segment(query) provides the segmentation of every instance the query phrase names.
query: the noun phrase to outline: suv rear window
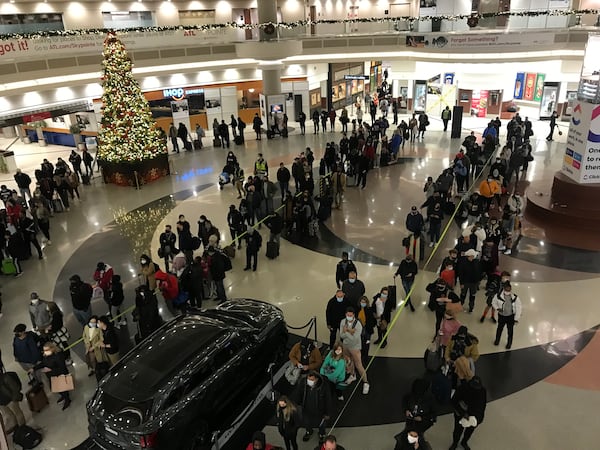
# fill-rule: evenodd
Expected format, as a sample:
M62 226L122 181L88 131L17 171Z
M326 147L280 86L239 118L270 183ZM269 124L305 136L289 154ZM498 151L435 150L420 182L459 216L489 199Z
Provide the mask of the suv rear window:
M97 401L97 405L98 411L104 411L103 417L113 416L113 420L125 428L134 428L144 423L149 418L152 408L153 402L152 398L142 402L138 402L124 401L113 396L103 391Z

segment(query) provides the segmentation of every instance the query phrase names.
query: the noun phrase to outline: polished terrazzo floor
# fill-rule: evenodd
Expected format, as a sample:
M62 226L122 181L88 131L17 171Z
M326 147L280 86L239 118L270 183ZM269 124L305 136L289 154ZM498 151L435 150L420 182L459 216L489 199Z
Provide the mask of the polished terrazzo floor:
M491 323L478 323L479 314L462 314L460 319L480 340L481 361L477 364L490 398L485 420L470 442L473 449L540 448L594 448L597 441L593 420L598 399L597 366L598 337L595 328L600 322L600 307L594 295L600 285L596 274L600 269L597 253L558 245L545 239L544 229L524 221L523 238L512 256L501 256L501 268L512 271L516 292L523 298L524 315L516 329L513 350L506 352L492 345L495 328ZM82 187L83 197L69 212L54 216L51 229L53 245L45 248L46 260L26 262L22 278L2 280L4 315L0 320L0 342L5 366L13 369L10 347L14 323L29 322L26 307L30 291L38 291L41 297L56 300L64 311L70 311L67 285L69 276L76 272L89 280L99 259L112 264L126 281L127 303L132 303L131 293L137 284L136 262L141 249L156 255L158 236L165 223L174 223L178 214L185 214L193 225L201 213L210 218L228 240L225 216L229 205L238 201L230 185L221 192L215 182L225 157L224 150L208 148L200 152L171 156L176 174L145 187L139 191L103 185L98 177L91 186ZM303 325L312 315L318 318L318 338L328 340L324 319L325 302L334 294L334 268L342 249L351 251L370 296L391 282L396 265L402 257L401 239L406 235L404 221L411 205L423 203L422 185L427 175L437 176L461 144L442 132L439 121L434 120L425 140L405 149L403 163L371 171L365 191L349 187L343 204L321 228L320 239L295 244L282 240L280 258L270 261L261 254L257 272L242 272L243 260L238 256L226 280L228 296L261 298L281 306L290 325ZM365 398L359 391L346 401L334 432L348 450L375 450L393 447L393 435L402 430L400 400L422 368L421 356L432 335L434 318L427 308L424 287L460 231L453 224L417 280L414 297L417 312L400 311L386 348L379 350L370 369L371 393ZM62 413L54 403L33 420L44 429L45 439L40 449L72 448L86 438L85 402L92 394L96 382L86 376L85 366L76 356L74 369L77 384L72 407ZM248 173L259 150L266 156L273 175L280 161L290 164L294 156L309 145L319 158L326 141L339 140L340 133L311 134L292 134L288 140L247 140L245 146L232 148ZM536 141L531 165L523 184L551 178L562 162L563 142ZM41 152L50 150L52 160L65 149L25 146L16 148L17 164L26 171L38 162ZM445 414L427 434L434 449L447 448L450 442L452 417ZM486 123L468 117L462 122L466 129L482 130ZM272 444L282 444L274 428L265 428ZM547 123L535 123L536 136L544 136ZM68 323L73 336L79 328L70 316ZM478 295L476 313L483 309L483 294ZM0 181L11 180L5 174ZM103 312L99 304L94 312Z

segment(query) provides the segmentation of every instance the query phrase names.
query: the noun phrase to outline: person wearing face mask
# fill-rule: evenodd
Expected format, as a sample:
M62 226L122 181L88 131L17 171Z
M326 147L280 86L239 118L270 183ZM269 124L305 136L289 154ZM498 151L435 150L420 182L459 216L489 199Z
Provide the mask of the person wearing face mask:
M460 281L461 292L460 293L460 303L464 305L468 292L469 296L469 313L473 312L475 301L476 293L479 288L479 284L483 275L480 261L477 257L477 252L472 249L465 252L465 259L459 261L457 269L457 274Z
M37 336L31 331L27 331L27 328L25 324L18 324L14 327L13 354L16 362L21 366L23 370L28 371L38 363L41 361L42 356L39 348L37 344ZM35 372L34 377L41 383L43 379L39 372Z
M160 246L159 253L159 257L163 258L165 263L165 271L168 272L169 270L169 262L172 261L173 257L179 252L175 245L177 237L172 231L171 225L166 225L165 230L159 237Z
M91 376L95 374L96 366L98 362L103 362L107 360L106 355L102 348L103 342L103 336L102 331L98 327L98 317L94 315L90 317L88 324L84 326L82 338L86 351L85 359L89 371L88 376Z
M262 153L259 153L254 165L254 175L260 178L261 179L266 175L268 174L268 164L264 158Z
M366 296L362 296L360 300L360 308L356 316L363 328L361 336L362 343L361 354L362 362L364 367L368 366L369 356L369 350L371 337L377 324L375 317L375 311L370 305L369 300Z
M100 346L105 352L112 367L120 358L119 351L119 340L113 324L107 316L102 316L97 319L98 330L100 328L102 335L102 342Z
M108 295L110 288L110 284L112 280L112 277L114 274L113 268L109 265L103 262L98 262L96 269L93 275L93 279L96 283L96 285L102 289L104 294L104 299L107 300Z
M421 435L430 428L432 427L436 420L435 399L429 390L430 386L430 382L426 379L418 378L413 381L411 391L403 397L402 403L406 418L406 426L405 430L413 430Z
M415 260L422 260L424 256L424 242L422 239L422 232L425 226L425 222L422 214L418 211L417 206L411 206L411 212L407 215L405 224L406 228L411 234L408 238L408 243L406 246L406 252L412 254Z
M47 377L50 379L57 376L69 374L65 361L64 353L53 343L48 342L43 345L43 354L42 361L28 371L32 373L36 370L41 370L46 373ZM71 402L70 396L68 391L58 393L60 397L58 401L59 403L63 402L62 410L66 409L70 406Z
M442 321L438 332L440 345L444 348L444 352L449 343L452 336L457 333L459 329L462 325L455 317L455 312L446 310L444 314L444 317Z
M360 298L364 295L365 291L365 287L362 281L357 279L357 275L355 271L350 271L348 275L348 279L342 283L342 290L346 298L355 311L359 309L359 302Z
M41 333L45 333L45 330L51 325L52 319L48 311L47 306L47 301L41 300L36 292L31 292L30 299L29 312L33 328L35 331L39 331Z
M396 441L396 445L393 450L432 450L431 445L425 440L424 436L414 429L414 427L408 427L399 434L395 436Z
M434 331L434 336L437 336L441 324L448 305L456 305L462 309L458 295L451 291L444 279L440 278L431 283L426 287L426 291L430 293L430 299L429 297L428 307L431 311L435 312L436 320Z
M381 348L385 348L387 345L387 337L384 339L386 333L391 319L392 311L395 307L394 303L388 300L389 291L388 287L384 286L379 293L375 295L373 299L374 303L374 313L377 325L378 337L374 344L376 345L381 344Z
M326 321L330 334L329 347L332 349L336 340L340 322L345 318L345 314L347 309L350 305L344 293L341 289L338 289L333 297L328 301L326 309Z
M407 303L413 313L415 310L413 304L410 297L408 297L414 283L415 278L418 273L418 267L417 263L413 260L412 254L408 253L405 258L400 264L394 276L400 276L402 284L405 294L408 298Z
M287 396L281 396L278 400L276 410L276 418L278 430L281 436L283 437L286 450L298 450L297 435L298 430L301 424L301 420L296 406Z
M501 184L495 179L490 174L487 178L480 183L479 189L481 196L485 199L484 211L488 212L494 199L495 199L499 209L501 209L500 204Z
M363 382L363 389L362 391L365 395L369 393L370 387L367 377L367 373L362 364L361 352L362 344L361 336L362 334L362 324L356 319L354 309L351 307L347 307L345 318L339 323L340 337L345 349L347 350L351 357L356 369L360 375Z
M449 289L453 291L456 283L456 272L454 264L452 262L448 261L445 268L441 271L440 276L446 283L448 285Z
M330 382L332 390L335 393L338 400L343 401L343 390L341 384L346 380L346 366L343 354L344 349L341 343L337 342L332 349L327 355L320 369L320 374Z
M319 439L324 440L326 425L332 413L331 391L318 372L312 371L305 376L301 377L299 382L291 397L295 404L303 408L302 421L306 431L302 439L305 443L309 441L313 433L314 428L318 426L319 432Z
M486 285L486 306L480 319L481 324L485 321L488 311L491 311L491 319L493 323L497 322L495 315L495 311L492 306L492 302L495 296L502 293L504 284L510 281L511 277L510 272L505 271L499 272L497 268L492 274L488 275L488 279Z
M520 319L522 312L522 304L520 298L512 292L512 287L509 281L503 284L503 292L497 294L492 301L492 306L498 314L498 323L494 345L499 345L502 333L505 326L507 327L508 335L506 349L510 349L512 345L514 324L517 324Z
M156 278L156 273L159 269L157 264L153 262L149 256L143 253L140 258L141 274L143 275L145 283L151 291L155 290L157 285ZM110 295L110 290L108 292Z
M349 259L349 253L344 251L342 254L342 259L337 263L336 268L336 287L341 288L343 282L349 278L350 271L357 274L357 270L355 265L353 261Z

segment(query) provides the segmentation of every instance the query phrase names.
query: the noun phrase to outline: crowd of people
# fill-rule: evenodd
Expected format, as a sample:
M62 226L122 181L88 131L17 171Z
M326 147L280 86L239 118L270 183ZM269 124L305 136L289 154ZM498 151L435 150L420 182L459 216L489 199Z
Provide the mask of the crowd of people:
M335 269L336 291L323 312L330 333L328 347L319 347L305 338L291 349L286 377L294 389L278 400L275 417L286 449L297 449L297 431L304 427L303 441L309 441L317 428L320 448L331 450L343 448L325 431L336 411L334 399L344 401L344 391L356 382L362 383L362 394L368 395L371 384L366 370L371 344L385 349L395 308L406 298L406 306L415 309L410 299L420 260L424 260L426 240L432 248L441 242L443 221L453 215L461 230L458 242L441 264L437 279L426 287L430 297L428 305L436 318L433 341L424 356L426 371L403 399L407 427L396 437L396 449L430 448L423 434L434 425L439 407L449 404L453 406L455 421L451 450L460 443L467 450L470 437L484 419L486 393L482 379L475 375L479 339L460 323L460 314L474 312L480 284L485 280L485 302L480 321L489 317L497 326L495 345L499 345L504 328L508 328L507 350L512 346L514 328L522 313L521 301L512 289L509 272L501 270L500 253L511 254L518 239L523 202L516 184L531 160L531 123L517 114L508 124L507 143L499 151L500 121L496 119L484 130L481 146L473 132L466 138L451 163L436 179L429 177L424 187L425 201L412 207L405 220L409 235L402 240L407 254L396 270L405 294L397 297L396 286L383 286L369 299L364 281L358 278L358 267L345 252ZM226 219L232 243L222 246L220 231L206 215L200 215L196 235L185 217L180 214L175 229L168 225L160 236L159 258L164 264L164 270L147 255L140 255L141 286L136 290L137 339L143 339L161 324L156 293L161 293L173 313L200 306L206 300L227 301L224 281L236 251L245 243L246 270L257 271L263 224L268 228L271 254L278 257L281 233L315 237L319 221L327 220L333 207L340 209L348 181L365 189L369 170L392 163L405 143L423 139L430 119L425 114L398 121L397 106L392 105L395 128L388 139L388 103L371 101L371 125L363 121L360 108L351 122L345 109L341 111L342 136L339 142L329 141L316 171L314 153L309 147L295 158L290 170L281 162L271 182L268 164L260 152L247 179L233 151L228 151L220 185L233 184L241 203L230 206ZM0 186L0 196L7 206L0 225L4 226L4 272L10 258L17 276L23 271L19 263L31 254L31 244L44 257L36 234L41 230L50 246L49 221L53 214L70 208L80 182L90 178L93 160L86 150L82 156L73 151L69 160L73 168L59 158L55 166L45 160L35 174L35 189L29 176L19 171L15 175L19 193ZM119 358L118 326L126 323L120 309L124 300L121 279L109 264L99 262L88 283L76 274L69 279L73 314L81 326L89 375L100 379ZM31 332L24 323L14 326L14 357L34 382L48 385L49 377L68 373L70 336L63 323L64 314L54 302L43 300L34 291L30 296ZM229 147L229 125L236 136L243 136L244 126L232 116L231 123L213 124L223 147ZM336 112L313 113L315 128L335 130ZM263 436L257 434L248 449L271 448ZM106 314L96 315L91 310L95 299L105 302ZM186 144L189 133L168 134L178 152L178 137ZM69 391L59 393L64 410L70 406ZM452 116L442 113L445 129ZM200 147L204 130L196 130ZM469 189L476 182L478 190Z
M5 206L0 211L0 246L2 253L2 274L19 277L23 272L22 263L32 257L32 246L40 259L44 259L43 245L51 245L50 223L54 214L69 211L75 199L80 199L79 187L81 183L88 184L93 171L92 166L94 159L88 151L84 149L81 155L74 150L71 152L68 163L59 157L54 165L45 158L34 174L34 179L19 168L13 176L18 189L10 189L5 185L0 185L0 198ZM42 240L38 239L38 234L42 234Z

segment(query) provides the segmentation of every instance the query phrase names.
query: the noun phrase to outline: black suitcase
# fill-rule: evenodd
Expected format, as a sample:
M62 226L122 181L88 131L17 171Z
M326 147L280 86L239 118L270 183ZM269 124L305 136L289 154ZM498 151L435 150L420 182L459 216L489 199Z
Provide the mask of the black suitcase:
M193 142L193 149L196 150L200 150L202 148L198 139L195 139Z
M23 425L16 428L13 434L13 442L24 449L32 449L38 446L42 441L42 434L27 425Z
M184 147L186 151L191 151L192 149L192 142L188 141L187 140L184 144Z
M244 142L243 137L239 135L234 137L234 143L237 145L242 145Z
M266 247L266 254L267 258L272 259L274 259L279 256L279 244L276 242L268 241Z
M283 128L283 131L282 129L281 134L282 138L287 138L288 136L288 130L287 128Z
M82 181L82 183L85 185L90 185L90 176L85 174L83 174L81 175Z
M389 285L388 288L388 295L387 300L392 302L393 308L394 309L396 308L397 304L397 289L396 285Z
M271 130L267 130L266 133L267 139L273 139L274 137L274 132Z
M213 146L216 147L221 147L221 140L218 138L214 138L213 141Z

